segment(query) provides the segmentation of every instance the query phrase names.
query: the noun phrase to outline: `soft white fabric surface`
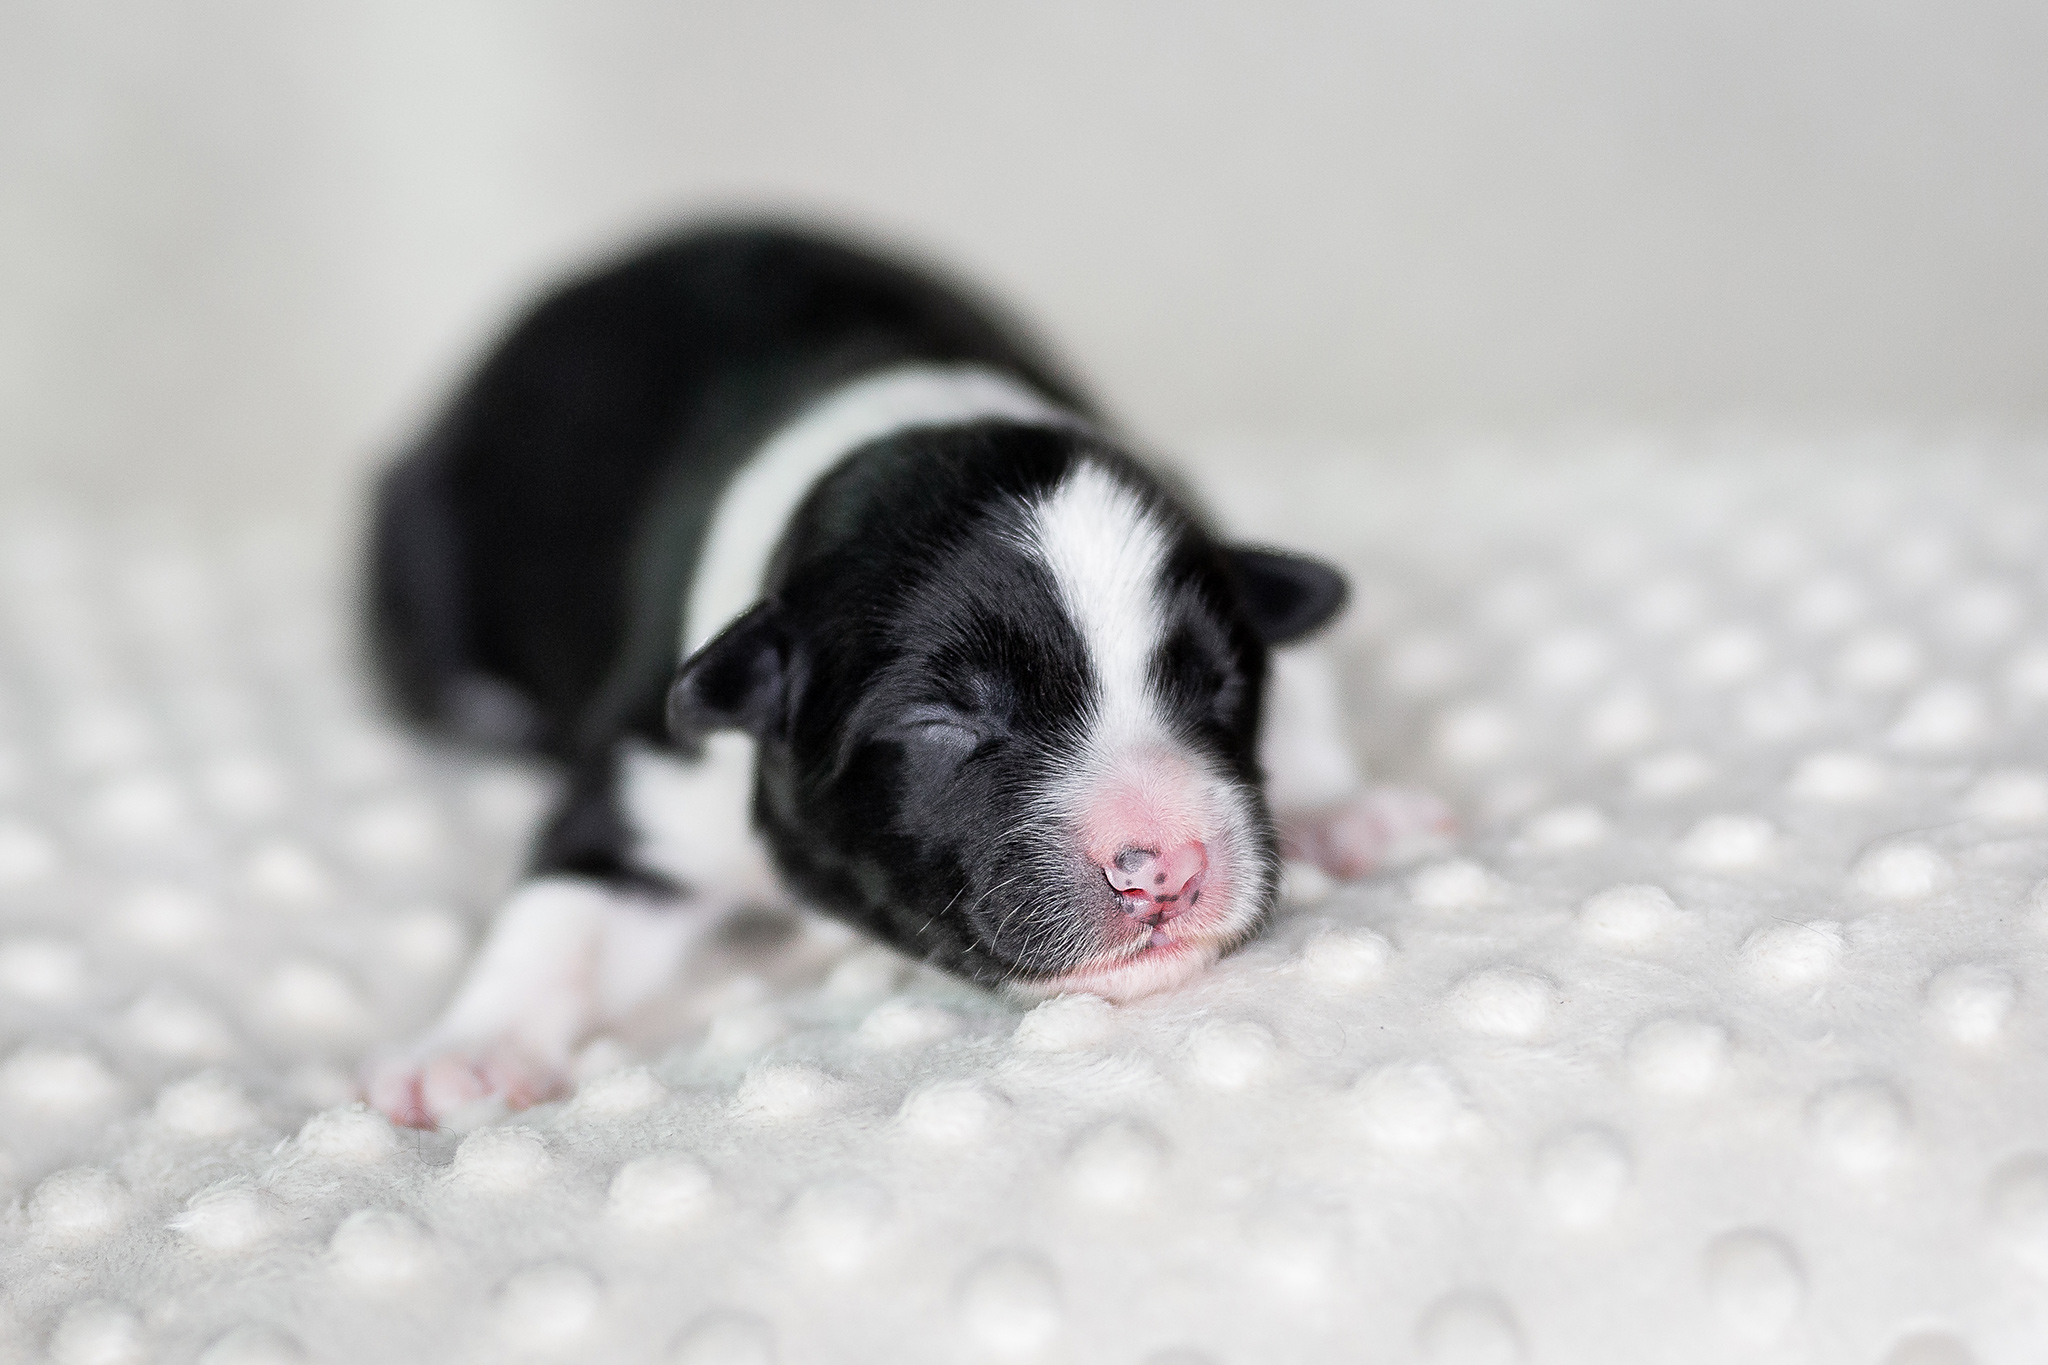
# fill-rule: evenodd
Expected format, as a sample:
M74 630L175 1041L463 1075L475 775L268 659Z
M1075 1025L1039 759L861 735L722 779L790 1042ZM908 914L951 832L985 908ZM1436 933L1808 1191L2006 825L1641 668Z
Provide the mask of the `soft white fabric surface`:
M0 1358L61 1361L970 1361L1887 1362L2030 1362L2048 1339L2048 783L2048 476L2040 447L2009 440L1787 442L1737 435L1683 452L1615 442L1286 465L1218 454L1217 502L1239 527L1339 554L1357 574L1358 606L1340 632L1360 747L1383 776L1438 786L1468 822L1453 854L1349 888L1297 874L1270 934L1187 991L1124 1009L1072 998L1025 1009L925 974L835 932L760 917L734 927L662 1008L589 1054L580 1096L464 1135L400 1133L346 1102L353 1059L426 1019L515 865L544 783L512 767L431 754L374 719L349 661L344 537L289 519L212 531L14 503L0 538L0 1178L17 1193L0 1223Z

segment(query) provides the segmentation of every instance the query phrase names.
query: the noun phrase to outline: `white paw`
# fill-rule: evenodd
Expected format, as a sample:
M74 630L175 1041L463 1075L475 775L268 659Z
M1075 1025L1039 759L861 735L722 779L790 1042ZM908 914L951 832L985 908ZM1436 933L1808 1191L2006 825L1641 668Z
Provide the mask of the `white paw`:
M423 1129L471 1126L474 1121L561 1097L572 1087L565 1062L552 1062L512 1037L481 1044L425 1043L415 1048L369 1061L362 1071L362 1088L367 1101L400 1125Z
M1400 864L1443 847L1455 830L1455 821L1447 805L1433 794L1410 788L1383 787L1367 789L1332 806L1281 818L1280 839L1283 857L1311 863L1334 877L1347 880L1362 877L1387 866Z

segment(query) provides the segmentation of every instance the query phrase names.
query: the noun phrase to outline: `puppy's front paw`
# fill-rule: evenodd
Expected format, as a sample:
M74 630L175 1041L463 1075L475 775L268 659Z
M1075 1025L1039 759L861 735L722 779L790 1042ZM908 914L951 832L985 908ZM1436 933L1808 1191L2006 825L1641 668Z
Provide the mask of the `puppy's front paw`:
M400 1125L423 1129L440 1128L458 1116L488 1108L518 1110L565 1095L571 1086L565 1065L548 1061L512 1038L481 1044L430 1043L370 1062L363 1070L362 1087L367 1101Z
M1332 876L1347 880L1359 878L1385 867L1405 862L1441 847L1455 831L1455 821L1447 805L1431 793L1409 788L1381 787L1368 789L1332 806L1283 818L1280 823L1281 849L1285 858L1312 863Z

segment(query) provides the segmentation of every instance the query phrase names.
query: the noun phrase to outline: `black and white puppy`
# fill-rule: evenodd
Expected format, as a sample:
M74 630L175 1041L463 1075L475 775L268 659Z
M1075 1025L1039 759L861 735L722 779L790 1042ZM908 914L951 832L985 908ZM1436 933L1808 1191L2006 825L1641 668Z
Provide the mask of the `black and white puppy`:
M423 443L384 477L376 516L372 589L379 656L394 697L415 718L462 736L548 752L570 765L566 795L445 1015L418 1044L366 1067L368 1097L396 1120L425 1127L484 1099L519 1106L559 1093L579 1040L659 988L694 938L729 908L785 896L841 918L915 958L990 985L1126 999L1181 983L1256 932L1274 900L1280 846L1344 876L1369 869L1395 840L1442 826L1443 809L1423 796L1364 789L1345 750L1328 669L1291 646L1331 620L1346 599L1342 577L1310 558L1225 545L1178 487L1131 454L1071 382L1005 318L927 272L806 231L724 225L668 238L564 287L536 306L491 353Z

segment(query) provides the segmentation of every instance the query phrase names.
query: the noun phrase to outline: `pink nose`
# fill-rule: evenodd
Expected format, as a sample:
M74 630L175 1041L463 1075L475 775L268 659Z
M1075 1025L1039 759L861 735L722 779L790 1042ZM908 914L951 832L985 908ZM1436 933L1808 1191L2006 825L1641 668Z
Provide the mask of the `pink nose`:
M1192 907L1199 899L1208 864L1205 845L1199 841L1189 841L1164 850L1134 847L1123 850L1103 869L1110 885L1118 892L1127 913L1149 922L1170 919Z

